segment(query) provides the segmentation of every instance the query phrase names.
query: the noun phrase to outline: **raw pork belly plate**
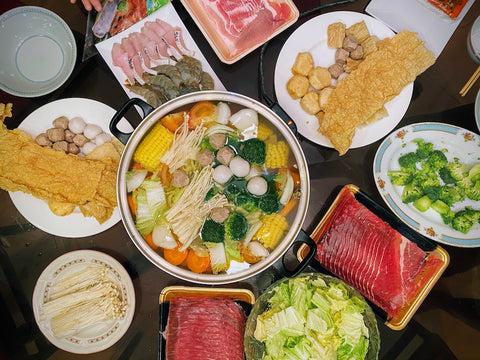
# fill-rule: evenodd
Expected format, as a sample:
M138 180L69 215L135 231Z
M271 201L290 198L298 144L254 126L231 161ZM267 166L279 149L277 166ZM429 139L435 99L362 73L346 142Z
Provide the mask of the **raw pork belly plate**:
M199 359L222 360L244 360L243 342L246 320L246 316L242 307L231 299L225 298L199 297L176 297L170 300L170 305L167 325L164 334L166 341L166 347L165 351L167 360L195 360Z
M428 254L373 213L356 199L351 191L343 191L340 196L334 212L331 216L329 226L318 243L317 248L317 258L324 267L354 287L375 304L388 313L389 317L395 318L404 307L411 303L422 288L445 263L434 254Z
M291 0L182 0L183 4L192 16L222 61L228 63L236 61L271 38L295 22L298 18L298 10Z

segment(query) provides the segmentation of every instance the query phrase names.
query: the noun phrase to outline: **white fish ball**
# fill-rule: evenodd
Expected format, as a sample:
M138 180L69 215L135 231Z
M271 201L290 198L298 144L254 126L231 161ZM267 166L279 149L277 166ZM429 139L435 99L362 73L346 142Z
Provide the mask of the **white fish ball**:
M231 110L228 104L221 102L220 101L217 105L217 122L225 125L228 124L229 119L231 115Z
M109 134L102 132L102 133L96 136L95 139L95 143L98 147L99 146L107 142L109 142L111 141L111 137Z
M256 176L249 180L247 184L247 189L251 194L259 196L264 195L267 191L268 186L267 182L264 178L260 176Z
M82 152L86 155L87 155L91 152L97 147L95 143L91 141L88 141L82 148Z
M224 165L219 165L214 169L212 177L217 183L224 184L233 176L233 174L230 168Z
M243 177L247 176L250 170L250 163L244 159L239 156L237 156L233 158L229 164L229 166L233 174L238 177Z
M87 124L83 132L84 136L91 140L95 139L96 136L102 133L102 130L100 126L93 124Z
M74 117L69 121L68 128L69 130L76 134L82 134L86 126L86 122L80 117Z

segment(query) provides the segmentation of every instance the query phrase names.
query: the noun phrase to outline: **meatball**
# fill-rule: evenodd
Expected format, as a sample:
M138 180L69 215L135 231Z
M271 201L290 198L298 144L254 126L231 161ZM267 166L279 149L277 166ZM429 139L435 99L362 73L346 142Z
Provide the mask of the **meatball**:
M337 79L344 71L343 66L337 63L335 63L328 68L328 70L330 73L332 78Z
M225 143L226 139L226 135L222 133L217 133L209 136L209 142L212 147L216 150L220 149Z
M46 130L46 134L49 140L53 142L62 141L65 139L65 133L64 129L60 128L51 128Z
M68 143L65 141L56 141L52 146L53 149L59 151L64 151L66 154L68 151Z
M210 164L214 161L215 157L213 152L207 149L204 149L197 154L196 159L201 164L199 165L206 166Z
M363 58L364 54L364 53L363 49L361 45L358 45L354 50L350 52L350 57L355 60L359 60Z
M35 139L35 140L40 146L49 147L53 144L52 143L45 133L40 133Z
M189 179L187 174L185 171L178 169L173 172L171 181L171 185L175 187L180 188L185 186L189 184Z
M216 207L212 209L210 213L210 216L212 220L218 223L223 223L228 217L230 213L230 211L225 207Z
M82 134L78 134L74 136L73 141L77 146L82 147L87 143L89 142L89 139L87 138Z
M231 160L234 156L235 155L233 150L229 147L227 146L225 146L218 150L217 155L217 159L220 163L225 165L229 164Z
M65 116L61 116L57 118L52 122L52 123L55 128L60 128L64 130L66 130L68 127L69 121Z

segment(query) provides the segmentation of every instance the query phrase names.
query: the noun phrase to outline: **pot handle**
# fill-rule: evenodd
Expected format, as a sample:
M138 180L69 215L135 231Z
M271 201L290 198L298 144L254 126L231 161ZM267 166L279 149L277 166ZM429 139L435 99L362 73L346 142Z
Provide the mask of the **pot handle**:
M301 229L293 243L291 244L290 249L296 245L294 244L303 243L308 246L309 250L308 254L305 256L295 269L289 270L285 262L285 257L289 250L283 255L282 260L282 266L280 266L278 270L282 273L283 276L288 277L293 277L297 275L305 269L309 264L315 255L316 254L317 246L314 240L313 240Z
M155 108L151 106L148 103L141 99L137 98L131 98L124 104L120 110L118 110L112 118L110 122L109 128L112 135L119 139L123 144L126 144L131 134L132 133L126 133L119 130L117 126L119 122L130 108L135 105L139 106L142 110L144 118L151 113Z

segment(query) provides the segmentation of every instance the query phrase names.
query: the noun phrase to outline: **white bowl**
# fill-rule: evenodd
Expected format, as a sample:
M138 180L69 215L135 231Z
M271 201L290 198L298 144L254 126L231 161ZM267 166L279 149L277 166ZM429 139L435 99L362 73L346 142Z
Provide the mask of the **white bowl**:
M25 97L34 97L48 94L62 85L69 77L74 67L77 53L75 40L69 27L60 17L53 12L40 7L30 6L24 6L15 8L6 12L0 16L0 42L1 46L0 55L0 89L10 94Z

